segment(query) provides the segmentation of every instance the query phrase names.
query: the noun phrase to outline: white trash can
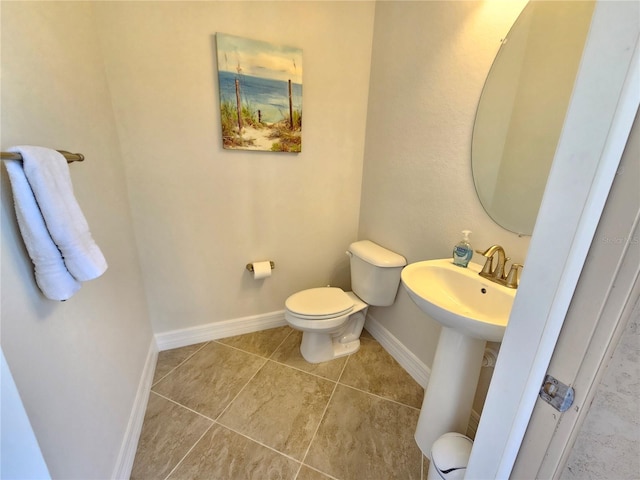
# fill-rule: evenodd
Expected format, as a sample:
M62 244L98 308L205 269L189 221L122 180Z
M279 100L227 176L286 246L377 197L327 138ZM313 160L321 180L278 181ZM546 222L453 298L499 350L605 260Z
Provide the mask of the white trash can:
M431 460L427 480L462 480L466 472L466 468L470 457L473 441L469 438L459 433L451 432L443 435L436 440L433 445L431 451Z

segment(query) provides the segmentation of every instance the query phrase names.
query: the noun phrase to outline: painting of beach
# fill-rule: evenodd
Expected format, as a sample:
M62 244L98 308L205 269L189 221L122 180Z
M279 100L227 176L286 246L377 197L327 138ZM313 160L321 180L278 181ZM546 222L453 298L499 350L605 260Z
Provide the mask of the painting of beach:
M221 121L223 145L225 149L255 150L283 152L301 152L302 146L302 49L284 46L225 34L217 33L216 39Z

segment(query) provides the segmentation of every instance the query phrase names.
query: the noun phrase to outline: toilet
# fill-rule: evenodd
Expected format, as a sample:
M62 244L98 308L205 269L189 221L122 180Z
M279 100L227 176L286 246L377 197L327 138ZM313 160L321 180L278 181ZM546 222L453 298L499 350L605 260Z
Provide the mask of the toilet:
M285 302L285 319L292 328L303 332L300 350L305 360L311 363L318 363L327 361L356 352L360 346L360 336L365 322L368 306L389 306L394 303L400 280L401 269L406 265L406 258L368 240L361 240L351 244L346 252L350 259L352 292L348 292L336 287L324 287L307 289L291 295Z

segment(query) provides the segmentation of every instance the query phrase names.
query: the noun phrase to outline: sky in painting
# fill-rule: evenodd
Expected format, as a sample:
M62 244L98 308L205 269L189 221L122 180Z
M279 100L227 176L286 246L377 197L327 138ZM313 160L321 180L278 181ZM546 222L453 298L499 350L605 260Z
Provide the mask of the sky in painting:
M297 48L278 45L256 40L218 33L216 37L218 56L218 67L220 71L238 72L239 67L242 74L284 81L290 80L294 83L302 84L302 50Z

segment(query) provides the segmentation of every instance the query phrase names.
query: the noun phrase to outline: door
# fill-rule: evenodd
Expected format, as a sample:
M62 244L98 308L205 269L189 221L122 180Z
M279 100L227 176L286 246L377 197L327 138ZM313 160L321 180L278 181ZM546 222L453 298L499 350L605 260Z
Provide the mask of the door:
M626 326L640 294L640 233L638 224L640 215L640 192L637 187L640 176L640 122L637 116L587 258L549 366L548 373L560 381L574 387L575 399L569 410L562 413L538 398L511 476L519 479L536 478L545 479L558 478L562 472L608 362Z
M535 406L539 389L554 351L617 169L640 102L639 3L598 0L562 133L555 156L531 241L521 281L500 351L467 468L466 479L508 478L511 474Z

